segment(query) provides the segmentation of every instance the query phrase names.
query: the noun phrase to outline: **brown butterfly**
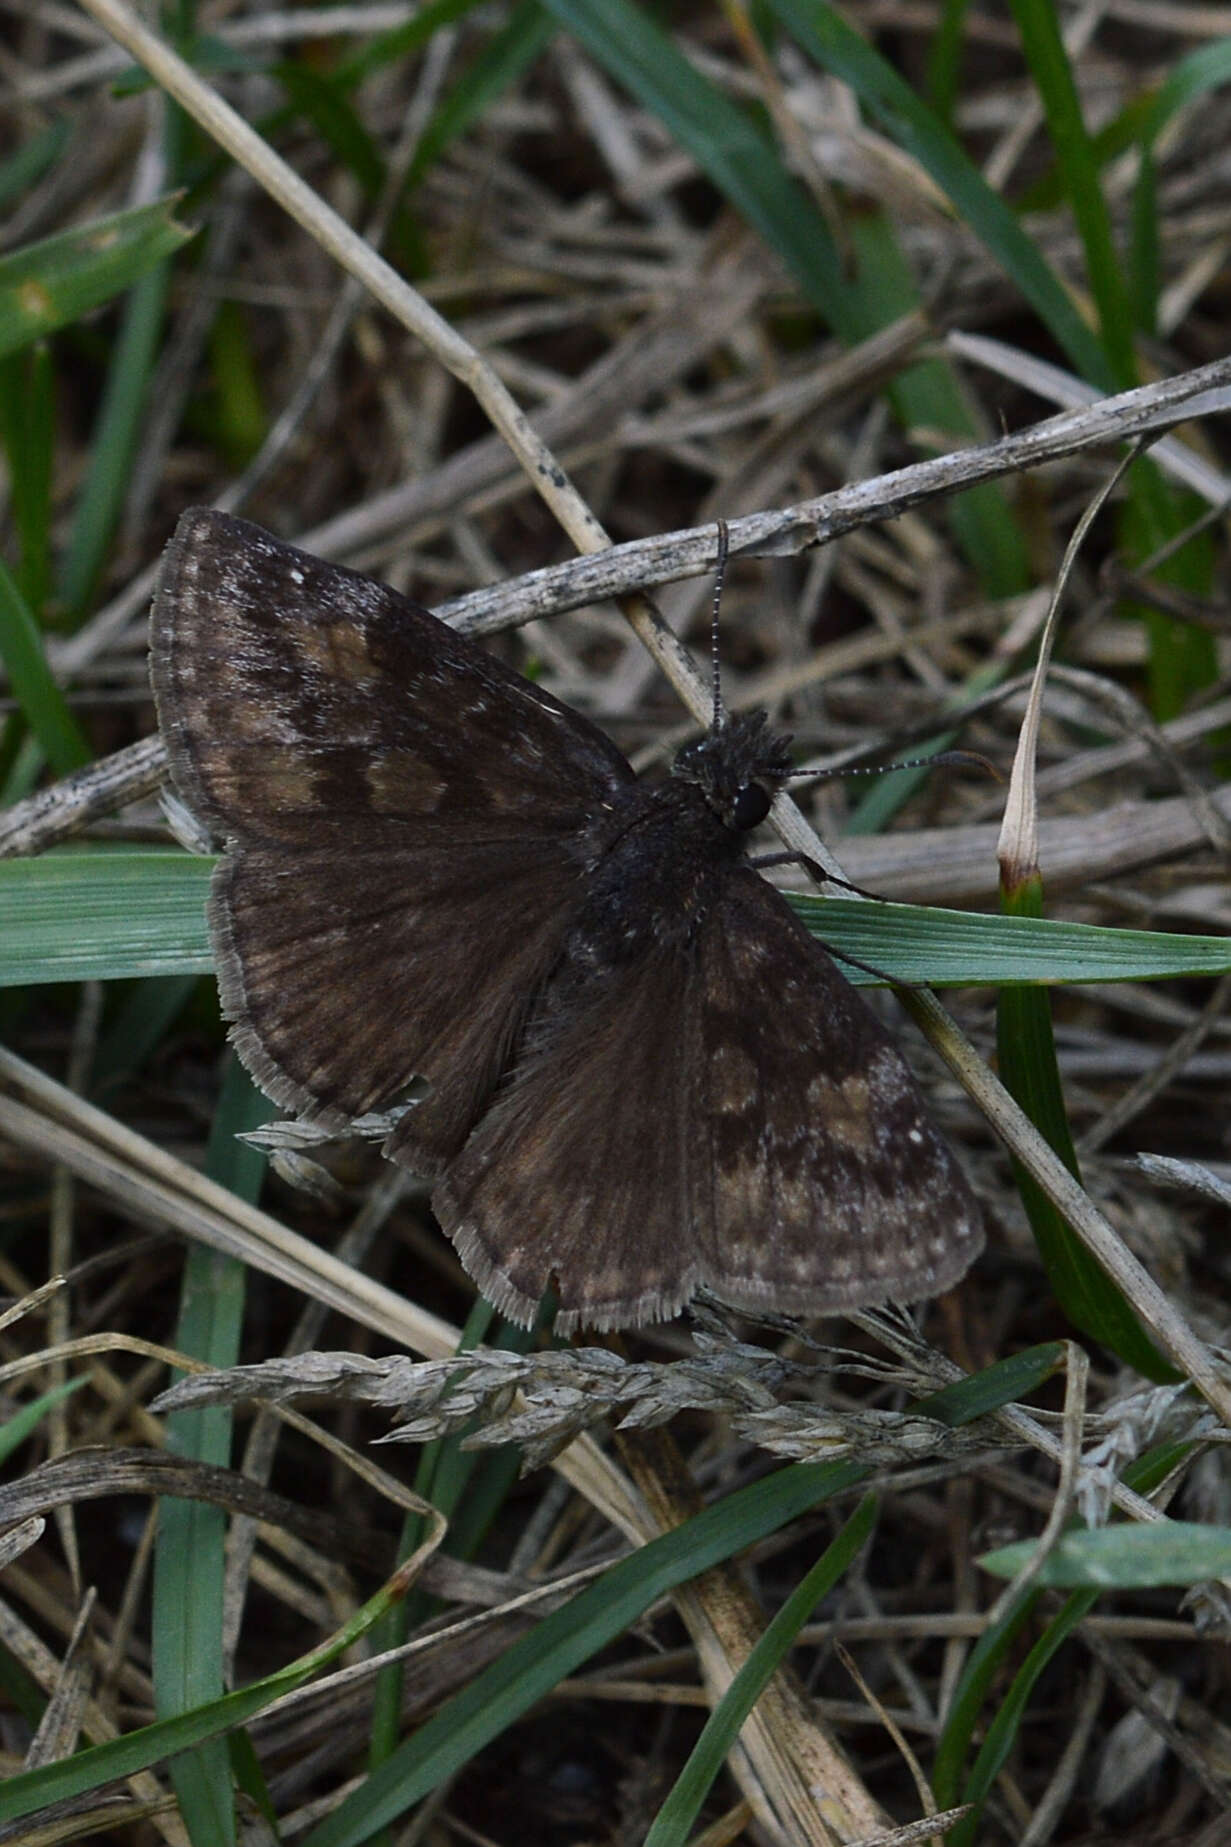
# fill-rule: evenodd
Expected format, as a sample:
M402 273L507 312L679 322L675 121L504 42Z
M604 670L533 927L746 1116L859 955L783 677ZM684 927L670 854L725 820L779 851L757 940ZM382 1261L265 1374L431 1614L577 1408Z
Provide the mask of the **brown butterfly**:
M628 1326L674 1315L703 1284L735 1307L806 1314L934 1294L957 1281L982 1247L980 1212L896 1045L779 895L746 860L748 840L791 768L763 713L731 717L677 755L669 781L648 786L592 723L390 588L285 545L250 523L200 509L183 515L164 561L152 619L152 680L176 789L226 846L211 889L210 918L222 1001L241 1060L274 1101L333 1131L401 1099L416 1077L431 1091L402 1112L384 1147L389 1158L435 1180L432 1205L478 1287L507 1316L528 1325L550 1284L559 1296L558 1330Z

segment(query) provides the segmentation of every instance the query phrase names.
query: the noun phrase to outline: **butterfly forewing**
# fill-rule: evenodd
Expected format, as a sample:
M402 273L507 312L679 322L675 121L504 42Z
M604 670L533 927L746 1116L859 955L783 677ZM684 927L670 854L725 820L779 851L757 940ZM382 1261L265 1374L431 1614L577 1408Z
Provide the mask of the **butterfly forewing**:
M398 1144L428 1174L456 1151L483 1105L556 952L582 872L618 805L643 799L628 763L598 729L390 588L286 546L248 523L203 510L184 515L163 566L152 622L152 677L178 790L229 846L212 890L211 917L222 1000L243 1062L275 1101L332 1127L396 1098L417 1075L435 1087Z
M199 815L222 837L312 847L330 830L349 847L395 848L413 823L415 845L458 837L508 838L528 832L556 837L594 826L618 791L636 783L627 761L595 726L389 587L285 545L248 523L202 509L183 515L164 561L152 618L151 661L156 702L177 785Z

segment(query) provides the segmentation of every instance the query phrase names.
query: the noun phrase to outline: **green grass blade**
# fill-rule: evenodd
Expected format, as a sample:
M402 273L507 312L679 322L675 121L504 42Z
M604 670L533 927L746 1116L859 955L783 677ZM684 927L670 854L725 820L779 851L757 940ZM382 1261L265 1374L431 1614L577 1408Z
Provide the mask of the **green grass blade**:
M479 1459L477 1451L463 1452L460 1434L428 1442L420 1451L414 1481L414 1492L450 1522L442 1545L455 1558L471 1555L457 1544L456 1512ZM402 1729L403 1665L399 1661L382 1671L374 1694L369 1746L369 1763L375 1766L394 1751ZM439 1609L438 1600L416 1586L373 1636L376 1651L397 1646ZM484 1340L495 1317L495 1309L480 1296L474 1302L455 1351L459 1353L471 1351ZM427 1522L423 1514L411 1513L406 1516L398 1552L399 1561L410 1556L427 1535Z
M795 1465L730 1496L618 1563L599 1581L550 1616L449 1701L304 1840L303 1847L353 1847L393 1821L456 1772L592 1654L625 1631L659 1597L860 1480L866 1471L852 1463Z
M79 614L86 610L120 517L145 410L163 324L171 270L165 262L141 277L130 292L119 338L113 353L92 446L89 472L77 505L70 541L57 589L66 609Z
M939 1806L948 1809L963 1800L976 1803L976 1812L957 1825L962 1847L976 1847L983 1799L1011 1748L1037 1678L1075 1625L1095 1604L1098 1592L1084 1590L1068 1600L1023 1664L990 1726L970 1775L963 1784L962 1771L985 1703L994 1690L1009 1649L1039 1603L1040 1591L1033 1587L980 1636L966 1666L942 1733L933 1764L932 1787ZM1140 1494L1149 1495L1176 1465L1179 1446L1171 1444L1146 1453L1124 1469L1124 1482Z
M1030 581L1029 562L1024 541L1000 483L984 482L948 500L944 513L989 598L1004 598L1024 590ZM857 217L850 230L858 258L858 272L851 285L859 303L862 323L869 333L920 306L919 295L895 231L883 213ZM890 383L889 395L903 428L943 431L954 438L953 447L978 438L980 432L952 367L942 359L930 359L909 366ZM935 454L941 445L931 444L925 452Z
M1001 265L1082 375L1107 391L1117 388L1102 348L1073 305L1066 289L1004 201L995 194L940 120L904 80L825 0L768 0L772 11L814 60L846 82L887 131L916 158L951 201L958 215Z
M215 860L173 849L68 849L33 859L0 860L0 987L70 980L202 974L213 968L204 908ZM1231 969L1231 938L1112 929L1040 918L1008 917L861 900L829 899L792 893L790 904L827 947L867 964L891 981L938 986L1097 983L1221 974ZM845 971L856 986L878 978L849 965Z
M1145 1376L1159 1382L1178 1376L1155 1348L1122 1293L1023 1166L1014 1159L1014 1175L1054 1294L1075 1328L1101 1342ZM1000 1075L1004 1084L1076 1178L1081 1177L1065 1106L1055 1049L1049 998L1033 988L1004 988L997 998L997 1035ZM1010 915L1036 921L1042 908L1038 881L1030 880L1004 902Z
M47 664L38 625L6 566L0 559L0 656L4 660L12 690L25 720L46 759L60 775L66 775L88 763L92 753Z
M849 955L900 982L938 987L991 985L1024 988L1060 984L1162 979L1181 972L1219 975L1231 969L1231 938L1113 929L1041 918L970 913L936 908L790 894L790 903L819 940L836 953ZM864 970L846 965L844 971L855 986L875 979Z
M302 118L334 154L342 168L351 173L369 200L375 197L383 181L385 165L382 155L338 79L305 63L287 61L275 65L270 73L282 86L290 103L293 117Z
M221 1506L182 1498L166 1498L160 1502L154 1564L152 1611L152 1662L156 1710L162 1720L195 1710L223 1696L223 1589L227 1517ZM245 1299L244 1264L204 1246L191 1244L186 1255L176 1347L214 1368L229 1368L237 1363ZM236 1835L230 1752L220 1736L174 1758L170 1771L184 1821L195 1847L233 1847ZM206 1163L208 1175L250 1203L256 1201L265 1167L262 1157L235 1137L268 1121L273 1110L232 1056L213 1125ZM167 1447L177 1455L221 1467L230 1465L233 1414L227 1407L172 1413L167 1420Z
M493 104L526 72L558 30L555 20L534 0L520 0L504 26L492 38L451 89L427 125L408 172L407 189L418 183L440 158L447 147L483 117Z
M38 1427L48 1412L88 1382L86 1374L54 1387L30 1401L22 1404L0 1422L0 1465L4 1464Z
M403 61L426 45L438 30L463 18L477 8L480 0L431 0L408 19L385 32L375 34L369 41L344 55L338 66L337 78L349 88L356 87L374 72L384 70Z
M104 218L22 248L0 259L0 356L13 352L76 320L126 290L157 265L163 263L195 233L173 221L174 199L163 199L152 204Z
M395 1576L323 1645L277 1672L236 1692L176 1718L160 1721L0 1783L0 1825L34 1814L56 1802L68 1801L177 1756L246 1723L276 1699L294 1691L361 1641L402 1597L405 1588Z
M828 1498L858 1485L870 1471L853 1462L796 1465L733 1495L618 1564L604 1579L554 1614L454 1700L384 1767L386 1780L398 1777L412 1745L418 1754L412 1768L423 1793L455 1768L450 1733L454 1718L468 1726L461 1759L497 1734L564 1674L635 1622L651 1603L697 1573L737 1553ZM0 1822L15 1820L147 1768L247 1721L275 1699L294 1690L368 1634L404 1596L404 1588L394 1578L324 1645L260 1682L174 1720L162 1721L0 1784ZM1055 1360L1051 1349L1041 1347L937 1393L923 1403L945 1407L944 1421L956 1425L996 1408L1027 1381L1047 1377ZM364 1839L363 1818L353 1807L370 1785L357 1792L337 1839ZM554 1659L545 1664L535 1644L543 1643ZM534 1683L523 1685L522 1674L534 1668ZM311 1847L323 1847L320 1829L311 1838ZM379 1815L367 1831L382 1825Z
M871 1472L856 1463L798 1464L732 1495L629 1557L517 1644L444 1707L303 1843L303 1847L355 1847L455 1772L590 1655L626 1630L656 1598L703 1570L733 1556L802 1512L858 1484ZM1040 1348L1019 1357L1021 1367L1006 1363L978 1379L960 1381L923 1403L944 1405L944 1421L954 1427L1010 1401L1005 1395L1030 1380L1041 1381L1054 1369L1054 1348Z
M0 987L52 981L209 973L213 965L204 909L213 862L176 851L83 850L52 853L39 858L0 860Z
M1036 1580L1041 1587L1070 1588L1138 1589L1189 1586L1231 1574L1231 1528L1169 1520L1150 1525L1134 1525L1125 1521L1094 1530L1075 1530L1061 1535ZM1003 1547L979 1557L980 1566L994 1575L1011 1579L1028 1564L1037 1549L1037 1540L1026 1540Z
M969 0L942 0L939 21L928 52L927 65L927 89L933 111L946 128L952 130L952 118L958 92L963 45L963 30L967 16Z
M93 1059L90 1078L91 1093L96 1099L142 1070L197 990L199 977L188 975L137 981L127 989L112 990L104 1028Z
M1104 346L1119 389L1137 382L1132 320L1125 283L1123 262L1116 249L1098 167L1087 131L1053 0L1011 0L1027 59L1046 115L1062 183L1082 240L1092 292L1098 311Z
M913 1409L953 1428L959 1428L1008 1404L1024 1400L1059 1371L1063 1365L1065 1349L1062 1342L1046 1342L1021 1351L991 1365L978 1374L961 1379L916 1401Z
M947 1837L952 1847L974 1847L979 1835L982 1805L997 1775L1009 1756L1031 1696L1041 1675L1075 1628L1091 1610L1099 1593L1085 1590L1074 1595L1031 1648L993 1720L959 1800L975 1805L973 1813L963 1818ZM1023 1601L1022 1619L1034 1609L1038 1593L1032 1590Z
M225 301L220 303L208 336L212 387L208 423L210 434L232 468L242 469L258 451L270 427L262 397L260 371L245 312L237 303Z
M0 358L0 436L8 466L12 518L19 559L15 574L17 587L32 613L46 611L50 600L51 584L53 474L57 431L57 399L50 345L42 341L29 349Z
M545 0L555 18L584 44L598 63L664 125L670 135L691 153L714 184L783 260L817 310L848 341L862 337L863 328L825 221L807 193L787 174L775 144L752 117L737 107L686 59L674 41L630 0Z
M67 149L73 134L73 126L68 117L62 117L45 128L33 133L10 154L0 161L0 210L8 210L58 162Z
M815 1608L848 1571L871 1534L875 1522L877 1503L870 1495L864 1499L823 1554L768 1625L709 1718L680 1775L647 1834L644 1847L684 1847L703 1802L745 1720Z

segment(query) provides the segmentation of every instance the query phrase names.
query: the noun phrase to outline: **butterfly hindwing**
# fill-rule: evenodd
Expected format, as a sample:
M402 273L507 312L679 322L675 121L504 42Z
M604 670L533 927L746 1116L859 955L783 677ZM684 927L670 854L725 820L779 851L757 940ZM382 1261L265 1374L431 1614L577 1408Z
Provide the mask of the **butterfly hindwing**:
M626 1326L671 1315L702 1285L735 1306L812 1315L894 1296L907 1301L948 1288L965 1270L983 1242L978 1208L951 1154L928 1119L917 1085L893 1040L774 890L750 867L731 866L714 882L716 894L693 938L652 943L632 971L594 981L582 1001L532 1026L529 1053L437 1187L433 1204L484 1294L523 1321L552 1279L560 1301L559 1328Z
M981 1214L959 1167L929 1118L916 1082L893 1039L776 891L749 867L734 867L727 875L697 942L701 1018L688 1135L698 1213L711 1227L712 1268L705 1281L734 1305L812 1314L894 1297L907 1302L939 1293L959 1279L982 1246Z
M705 1266L688 1192L690 1167L685 1141L689 1051L684 1028L693 1009L680 984L689 982L689 965L672 948L658 947L638 960L633 981L608 972L563 1001L550 995L509 1080L433 1193L433 1207L483 1293L513 1320L528 1323L552 1280L558 1295L557 1329L626 1327L671 1316L690 1298Z
M391 1105L416 1076L429 1079L433 1092L406 1117L398 1146L418 1172L430 1175L461 1146L499 1076L529 1004L558 952L562 921L577 883L577 868L556 844L530 840L511 848L501 843L352 853L340 874L334 852L253 847L231 851L216 871L210 907L220 992L239 1056L259 1083L282 1106L340 1131L357 1115ZM469 931L482 932L483 955L471 954Z

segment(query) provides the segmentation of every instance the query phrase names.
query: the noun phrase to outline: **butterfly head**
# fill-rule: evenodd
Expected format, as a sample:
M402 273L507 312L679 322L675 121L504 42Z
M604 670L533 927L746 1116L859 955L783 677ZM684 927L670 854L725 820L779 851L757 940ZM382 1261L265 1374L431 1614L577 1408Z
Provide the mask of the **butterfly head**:
M771 732L766 713L757 711L724 718L717 728L682 748L673 762L672 775L699 788L707 804L730 830L739 833L748 832L766 818L778 789L790 775L789 737Z

